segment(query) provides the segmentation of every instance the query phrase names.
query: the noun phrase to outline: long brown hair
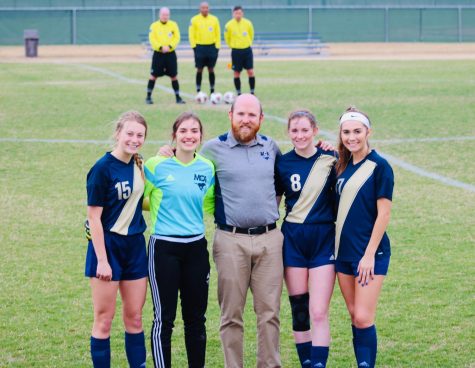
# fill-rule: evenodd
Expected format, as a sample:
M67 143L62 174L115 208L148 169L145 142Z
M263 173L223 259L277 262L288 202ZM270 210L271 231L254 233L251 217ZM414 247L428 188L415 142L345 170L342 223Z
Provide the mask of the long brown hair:
M191 112L182 112L177 118L174 123L172 127L172 140L176 140L176 134L181 124L185 121L189 119L191 119L195 121L199 124L200 135L200 139L202 142L203 136L203 126L201 121L197 115L195 113Z
M114 131L115 138L121 132L126 122L131 121L135 122L145 127L145 139L147 135L148 126L144 117L139 112L134 110L123 112L115 122L115 133ZM143 159L141 155L136 152L133 156L135 164L137 165L141 172L142 179L145 180L143 165Z
M346 168L351 157L351 153L344 145L341 138L341 124L339 132L340 130L338 141L337 149L339 157L337 162L335 166L337 175L340 175ZM357 112L363 115L370 121L368 115L360 110L354 106L349 106L345 111L340 117L341 118L345 113L350 112Z

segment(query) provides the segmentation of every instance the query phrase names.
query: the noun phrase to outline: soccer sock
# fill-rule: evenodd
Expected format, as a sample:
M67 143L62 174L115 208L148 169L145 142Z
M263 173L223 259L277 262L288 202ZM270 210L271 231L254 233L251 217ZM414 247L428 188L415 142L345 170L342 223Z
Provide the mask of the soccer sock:
M210 90L211 93L214 93L215 87L215 73L213 72L209 72L209 76Z
M90 341L90 351L93 364L93 368L110 368L110 338L102 339L95 338L91 336Z
M312 346L311 349L311 367L314 368L325 368L327 363L329 352L329 347L319 346Z
M177 101L180 99L179 90L179 84L178 80L173 80L172 83L172 87L174 91Z
M307 342L301 343L296 344L296 347L300 362L303 368L304 367L311 367L311 347L312 349L311 341Z
M355 356L356 357L356 328L353 324L351 325L352 329L352 337L353 335L352 340L353 348Z
M234 79L234 83L236 90L236 91L238 95L241 94L241 81L239 77L235 78Z
M202 78L202 72L197 72L196 75L196 88L197 92L200 92L201 88Z
M376 358L376 352L375 352L377 344L376 330L374 325L367 328L359 329L361 328L355 328L356 336L355 340L356 350L356 356L358 367L374 367L373 355Z
M374 338L372 339L371 354L372 363L371 367L375 367L376 366L377 350L377 332L376 327L375 325L371 326L374 328Z
M127 358L130 368L136 368L145 367L146 359L146 353L144 332L143 331L139 333L131 334L125 331L125 347Z
M249 82L250 90L251 94L254 94L255 88L255 77L253 76L254 77L249 77Z
M154 88L155 84L155 80L148 79L150 80L148 80L147 91L147 98L150 98Z

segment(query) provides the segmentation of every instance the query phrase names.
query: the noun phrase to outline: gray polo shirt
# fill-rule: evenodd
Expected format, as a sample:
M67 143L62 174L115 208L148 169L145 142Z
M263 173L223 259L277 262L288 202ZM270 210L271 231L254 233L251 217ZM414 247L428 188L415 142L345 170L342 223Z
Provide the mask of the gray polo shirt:
M213 162L216 169L215 198L215 219L216 223L246 228L270 224L278 221L279 213L276 198L274 175L275 157L281 154L277 145L272 139L260 134L248 145L241 144L234 138L233 133L229 132L205 143L202 148L201 154Z

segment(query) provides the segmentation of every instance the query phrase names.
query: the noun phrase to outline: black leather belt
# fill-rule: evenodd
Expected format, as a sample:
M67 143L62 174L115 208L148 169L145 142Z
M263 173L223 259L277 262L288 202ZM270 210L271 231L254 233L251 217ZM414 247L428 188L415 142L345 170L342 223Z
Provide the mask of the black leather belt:
M218 224L217 223L217 227L221 230L236 233L251 235L259 235L275 229L277 227L276 223L275 223L267 225L248 228L242 228L228 225Z

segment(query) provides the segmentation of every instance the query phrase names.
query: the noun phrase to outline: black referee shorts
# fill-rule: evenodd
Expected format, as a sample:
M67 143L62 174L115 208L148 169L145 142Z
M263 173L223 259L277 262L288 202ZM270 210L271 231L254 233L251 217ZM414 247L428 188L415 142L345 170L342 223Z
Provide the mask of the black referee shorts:
M214 45L196 45L194 50L195 62L195 68L201 69L204 67L213 68L216 64L219 50Z
M178 72L177 61L177 57L175 51L168 53L163 53L154 51L152 59L151 75L155 77L160 77L166 75L172 78L177 76Z
M253 55L252 48L251 47L244 49L232 49L231 53L232 63L232 69L235 71L240 72L244 69L248 70L253 68Z

